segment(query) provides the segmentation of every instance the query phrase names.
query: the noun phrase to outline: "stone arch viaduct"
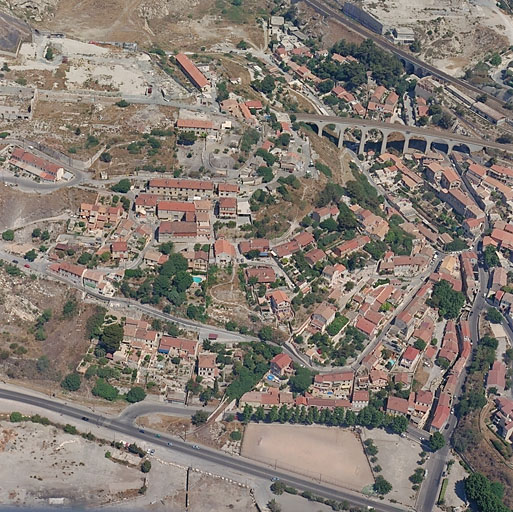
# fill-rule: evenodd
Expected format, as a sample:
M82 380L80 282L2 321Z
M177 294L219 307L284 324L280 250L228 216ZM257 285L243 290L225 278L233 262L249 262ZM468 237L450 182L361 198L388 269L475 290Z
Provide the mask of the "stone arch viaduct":
M345 117L326 116L300 113L295 115L298 122L303 122L315 129L318 134L322 135L323 131L329 127L338 137L338 148L343 146L345 133L349 130L358 129L361 133L361 139L359 145L359 154L364 151L365 144L369 139L370 132L377 131L382 135L380 152L385 153L391 134L400 134L404 141L403 151L411 147L411 142L416 141L421 145L425 144L425 150L433 149L433 145L449 154L456 149L470 154L488 148L498 149L504 151L513 152L513 145L494 142L426 128L408 126L399 124L390 124L372 120Z

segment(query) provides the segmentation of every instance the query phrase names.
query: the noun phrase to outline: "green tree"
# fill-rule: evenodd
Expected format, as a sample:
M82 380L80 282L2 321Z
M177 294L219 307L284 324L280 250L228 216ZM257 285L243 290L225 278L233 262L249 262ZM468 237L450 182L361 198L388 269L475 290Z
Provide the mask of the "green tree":
M509 508L504 505L503 500L504 489L501 483L490 481L487 477L480 473L473 473L465 479L465 491L468 499L476 503L479 512L511 512Z
M108 152L103 152L99 157L102 162L108 163L112 161L112 155Z
M126 396L126 400L131 403L134 403L142 401L146 398L146 394L143 388L139 387L140 386L136 386L131 388L128 392Z
M444 447L446 443L444 437L440 432L436 432L431 435L431 436L429 440L430 449L434 452L435 452L439 450Z
M119 350L120 344L123 338L123 328L121 324L117 324L106 325L100 337L100 344L103 349L108 353L113 353Z
M450 283L443 279L434 284L430 305L438 308L440 316L442 316L448 319L457 318L464 304L465 300L463 293L455 291Z
M263 326L258 333L258 337L263 341L271 341L273 338L274 332L273 334L273 329L269 326Z
M69 391L76 391L80 388L81 382L80 375L77 373L70 373L62 380L61 385L62 388Z
M497 324L501 323L502 319L503 318L501 313L495 308L489 308L486 315L486 319L492 323Z
M389 493L392 489L392 485L380 475L378 475L375 480L375 482L373 486L374 491L378 494L381 495L385 495Z
M10 421L13 422L19 422L23 421L23 416L21 413L17 412L12 412L10 415Z
M178 144L188 146L192 145L196 142L197 138L196 134L194 132L190 131L181 131L178 136L177 142Z
M93 395L98 396L107 400L112 401L116 400L119 393L117 388L108 383L105 379L99 378L96 382L92 390Z
M151 469L151 462L148 460L146 460L142 462L141 467L141 471L144 473L149 473Z
M209 415L207 411L202 410L198 410L191 418L191 421L193 425L200 425L206 423L207 420Z
M126 193L130 190L131 186L131 183L129 179L123 178L125 179L120 180L118 183L111 186L111 190L118 193Z
M415 348L421 351L423 351L426 347L426 342L419 338L415 341L414 346Z
M30 262L34 262L37 257L37 252L33 249L25 253L24 258L24 259Z
M301 367L297 367L294 374L289 380L289 384L292 391L298 393L303 394L312 385L313 381L313 374L306 368Z
M496 249L493 245L489 245L485 248L484 253L484 263L487 268L491 268L495 267L499 265L499 258L497 254Z
M67 300L63 306L63 316L66 318L71 318L77 314L78 310L78 305L77 301L73 298L68 300Z
M2 239L5 241L13 241L14 239L14 231L12 230L7 230L2 233Z

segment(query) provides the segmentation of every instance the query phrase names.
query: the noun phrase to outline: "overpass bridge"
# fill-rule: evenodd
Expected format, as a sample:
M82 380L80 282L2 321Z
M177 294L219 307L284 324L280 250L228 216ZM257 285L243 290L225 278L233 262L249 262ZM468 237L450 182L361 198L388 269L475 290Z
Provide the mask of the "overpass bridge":
M361 139L359 145L359 153L363 153L365 144L369 139L369 134L376 131L380 133L382 137L380 152L385 153L391 135L399 135L404 141L403 151L410 148L410 144L416 140L417 146L424 147L423 151L435 149L439 149L448 154L456 150L468 153L477 152L487 148L491 148L509 152L513 152L513 144L504 144L427 128L415 127L398 124L391 124L378 121L356 118L317 115L313 114L295 113L296 120L311 125L320 136L329 127L338 137L338 148L343 146L345 132L357 129L361 131Z

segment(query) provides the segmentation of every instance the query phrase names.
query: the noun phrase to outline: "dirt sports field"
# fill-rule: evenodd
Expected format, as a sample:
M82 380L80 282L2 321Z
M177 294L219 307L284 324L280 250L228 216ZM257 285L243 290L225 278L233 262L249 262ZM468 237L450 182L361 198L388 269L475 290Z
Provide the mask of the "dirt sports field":
M242 451L243 456L264 462L305 475L320 478L324 481L355 490L360 491L366 486L374 482L372 474L360 441L353 432L341 429L317 426L249 424L246 428L244 436Z

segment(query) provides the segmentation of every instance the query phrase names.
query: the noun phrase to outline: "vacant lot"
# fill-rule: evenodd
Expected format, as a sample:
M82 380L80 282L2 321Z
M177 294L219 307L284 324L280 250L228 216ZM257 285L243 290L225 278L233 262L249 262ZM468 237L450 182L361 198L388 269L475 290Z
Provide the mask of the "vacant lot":
M143 485L144 477L139 468L130 468L105 458L106 448L77 436L67 434L51 426L43 426L30 423L14 424L3 421L0 424L0 449L2 461L0 476L2 483L0 491L0 503L12 506L34 506L41 507L47 505L52 498L63 498L63 503L76 506L97 505L111 501L128 493L135 492Z
M344 429L315 426L249 424L245 431L242 452L244 456L272 464L285 469L324 480L334 484L360 491L365 486L373 483L372 474L360 442L353 432Z
M375 445L378 449L377 460L376 464L382 467L381 475L392 484L393 489L387 497L392 498L403 504L413 506L415 503L415 491L412 490L412 484L409 480L409 476L412 475L417 468L424 467L416 463L421 459L420 455L422 448L419 443L395 434L390 434L381 429L363 429L362 440L369 439L373 439Z

